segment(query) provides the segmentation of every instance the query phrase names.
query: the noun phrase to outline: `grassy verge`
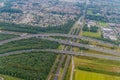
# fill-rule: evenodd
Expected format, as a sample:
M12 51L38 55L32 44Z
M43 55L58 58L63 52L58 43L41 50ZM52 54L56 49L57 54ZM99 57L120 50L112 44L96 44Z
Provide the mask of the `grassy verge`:
M17 50L30 49L38 48L39 49L55 49L60 45L56 42L46 40L42 40L35 38L31 38L29 39L25 39L17 41L10 42L3 45L0 45L0 52L1 54L7 52L16 51Z
M25 80L23 79L18 78L5 75L1 75L0 73L0 77L4 78L4 80Z
M67 72L65 76L65 80L70 80L71 72L72 67L72 63L70 62Z
M17 37L17 35L7 34L0 34L0 41L1 41L12 38Z

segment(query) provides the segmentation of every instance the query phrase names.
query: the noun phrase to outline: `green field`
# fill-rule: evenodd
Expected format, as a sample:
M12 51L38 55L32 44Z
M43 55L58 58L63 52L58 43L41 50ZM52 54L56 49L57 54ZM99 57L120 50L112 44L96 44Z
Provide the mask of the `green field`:
M103 27L107 27L109 25L107 23L103 22L97 22L98 25Z
M89 15L93 15L93 11L91 10L87 10L87 14Z
M54 62L56 57L56 54L54 54L50 52L31 52L29 53L24 53L17 55L13 55L4 57L0 57L0 74L2 74L16 77L27 80L45 80L47 77Z
M95 12L91 9L88 9L87 11L87 15L97 16L101 16L101 14L97 13L93 13Z
M7 34L0 34L0 41L12 38L17 37L17 35Z
M80 70L91 72L94 72L100 74L98 73L103 74L114 76L116 76L120 77L120 61L115 61L103 59L94 58L90 57L74 57L75 69Z
M89 32L85 31L81 34L84 36L96 38L101 38L101 33L100 32L94 33L96 32Z
M103 74L91 72L79 70L76 69L75 72L74 80L120 80L120 77L114 76Z

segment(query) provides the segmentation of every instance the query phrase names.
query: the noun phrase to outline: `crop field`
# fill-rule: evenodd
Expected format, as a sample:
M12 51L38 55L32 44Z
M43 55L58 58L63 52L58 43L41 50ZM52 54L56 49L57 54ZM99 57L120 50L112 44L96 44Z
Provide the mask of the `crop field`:
M120 80L120 75L119 77L120 73L120 62L118 61L114 61L102 59L95 58L89 57L74 57L75 67L75 69L74 80ZM85 77L86 75L87 77L87 78Z
M0 52L1 54L7 52L16 51L17 50L30 49L55 49L60 45L56 42L45 40L43 40L35 38L31 38L29 39L25 39L17 41L10 42L0 46Z
M55 60L56 56L56 54L45 52L40 52L34 53L36 52L33 52L29 53L24 53L17 55L13 55L4 57L0 57L0 74L2 74L16 77L27 80L44 80L46 79L53 64Z
M74 80L120 80L120 77L114 76L103 74L91 72L79 70L75 70L75 73Z

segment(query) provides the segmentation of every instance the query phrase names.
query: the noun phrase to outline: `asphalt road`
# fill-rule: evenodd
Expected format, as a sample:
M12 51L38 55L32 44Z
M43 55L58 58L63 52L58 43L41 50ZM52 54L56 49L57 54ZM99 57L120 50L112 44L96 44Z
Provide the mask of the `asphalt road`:
M65 57L65 56L64 54L60 60L60 62L56 71L56 73L54 79L54 80L58 80L59 74L60 74L60 70L64 61Z
M0 57L7 56L11 55L24 53L33 52L37 52L44 51L49 52L53 52L57 54L65 54L77 56L85 56L92 57L105 59L109 60L113 60L120 61L120 57L108 55L98 54L84 53L76 52L63 50L49 49L30 49L28 50L22 50L10 52L4 53L5 54L0 54Z
M0 79L0 80L4 80L1 76Z
M90 41L94 41L97 42L101 44L105 44L109 46L117 46L117 45L104 41L100 40L87 37L79 36L78 35L66 34L53 33L39 34L34 34L22 33L18 32L6 31L1 31L0 33L5 34L9 34L20 35L22 37L32 35L33 36L40 37L44 37L57 36L66 37L70 38L79 39Z
M64 80L67 70L69 66L71 60L71 56L67 56L67 58L65 64L64 70L62 75L61 80Z
M40 34L42 35L38 34L33 34L35 35L30 35L18 37L6 40L2 41L0 41L0 45L2 45L6 43L8 43L12 41L16 41L19 40L26 39L30 38L35 37L42 39L53 41L66 45L77 47L83 47L93 50L101 52L115 55L120 56L120 52L118 52L114 50L106 49L99 47L89 45L85 44L82 44L74 42L64 40L51 38L45 37L43 36L45 35ZM39 38L39 36L40 36L40 37Z
M42 38L40 39L44 39L57 42L62 44L71 46L76 47L84 47L88 49L97 51L109 54L120 56L120 52L118 52L114 50L106 49L99 47L89 45L85 44L82 44L74 42L62 40L58 39L50 38Z

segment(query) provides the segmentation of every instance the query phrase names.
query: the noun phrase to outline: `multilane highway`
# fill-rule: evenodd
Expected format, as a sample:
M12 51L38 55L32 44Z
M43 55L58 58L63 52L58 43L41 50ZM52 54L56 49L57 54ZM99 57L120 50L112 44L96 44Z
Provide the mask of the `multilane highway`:
M114 50L106 49L99 47L89 45L85 44L82 44L74 42L64 40L51 38L47 37L43 37L45 36L43 35L38 34L40 35L36 34L33 34L35 35L30 35L18 37L6 40L2 41L0 41L0 45L2 45L6 43L9 43L10 42L19 40L26 39L34 37L46 40L54 41L59 43L62 44L71 46L76 47L85 47L85 48L97 51L110 54L120 56L120 52L118 52Z
M96 51L105 53L115 55L120 56L120 52L114 51L116 50L105 49L100 47L92 46L87 44L83 44L70 41L67 41L59 39L50 38L46 38L42 37L41 39L43 39L53 41L66 45L76 47L83 47L91 50L95 50Z
M33 52L41 52L39 51L52 52L58 54L70 55L79 56L85 56L92 57L105 59L109 60L113 60L120 61L120 57L116 56L106 55L98 54L84 53L71 51L63 50L49 49L30 49L28 50L21 50L17 51L9 52L2 54L0 54L0 57L7 56L11 55L24 53Z
M17 32L5 31L1 31L0 33L5 34L12 34L22 36L20 37L32 35L38 37L44 37L57 36L71 38L76 39L80 39L88 41L92 41L97 42L101 44L105 44L109 46L113 46L111 47L116 46L117 46L117 45L104 41L102 41L100 40L87 37L79 36L77 35L67 34L53 33L39 34L33 34L23 33Z

